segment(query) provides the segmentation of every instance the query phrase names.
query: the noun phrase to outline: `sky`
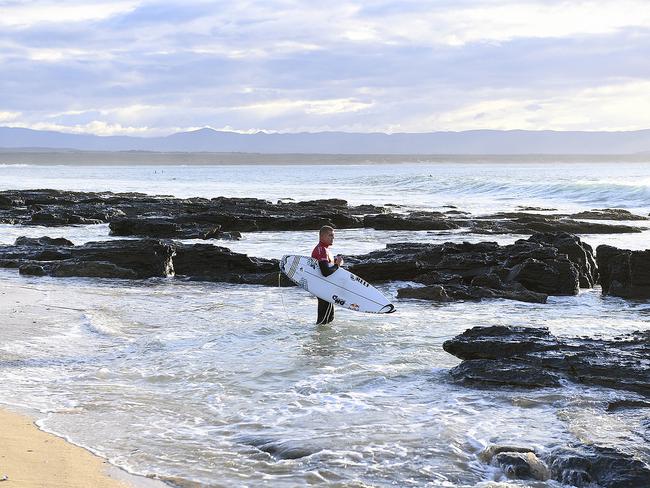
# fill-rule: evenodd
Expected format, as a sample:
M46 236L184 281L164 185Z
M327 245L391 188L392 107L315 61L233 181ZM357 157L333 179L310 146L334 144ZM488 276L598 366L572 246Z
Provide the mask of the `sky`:
M247 1L102 1L28 1L0 0L0 126L107 135L157 136L206 127L241 132L345 131L350 132L423 132L483 129L572 130L637 130L650 128L650 4L649 0L555 1L474 0L325 2L281 0Z

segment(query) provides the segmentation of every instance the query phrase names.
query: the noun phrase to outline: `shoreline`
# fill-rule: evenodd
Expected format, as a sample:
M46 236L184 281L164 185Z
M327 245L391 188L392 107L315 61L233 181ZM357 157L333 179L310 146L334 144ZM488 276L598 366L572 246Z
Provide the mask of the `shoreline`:
M39 411L28 403L23 406L6 403L4 398L0 406L0 481L6 475L7 479L0 482L0 487L43 488L162 488L170 486L161 481L130 473L110 463L107 459L95 454L88 449L70 442L62 436L42 430L36 423ZM46 314L49 306L43 302L47 292L29 287L17 286L12 283L2 283L0 287L0 323L11 324L13 332L7 331L10 339L35 328L46 326L39 318ZM78 312L67 310L71 317ZM0 359L4 359L2 351L0 351Z
M417 164L548 164L554 163L589 164L618 162L629 163L650 163L650 154L508 154L504 155L484 154L327 154L305 153L235 153L189 152L119 151L12 150L0 148L0 164L9 165L58 166L62 165L77 166L174 166L182 165L195 166L222 166L233 165L237 166L310 165L334 165Z
M132 474L110 463L105 459L54 434L41 430L30 417L22 413L18 413L5 405L0 405L0 479L3 487L14 487L34 488L46 486L50 488L161 488L169 485L156 480Z

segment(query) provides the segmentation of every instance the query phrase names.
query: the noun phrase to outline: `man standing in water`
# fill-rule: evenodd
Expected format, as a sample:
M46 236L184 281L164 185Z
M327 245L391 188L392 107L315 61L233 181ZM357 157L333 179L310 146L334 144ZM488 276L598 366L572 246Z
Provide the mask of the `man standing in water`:
M333 259L328 247L332 245L334 238L334 229L330 226L325 225L319 230L319 242L312 252L311 257L316 259L319 264L320 270L323 276L327 277L336 271L343 263L343 259L339 256ZM334 305L318 297L318 308L317 325L329 323L333 321L334 317Z

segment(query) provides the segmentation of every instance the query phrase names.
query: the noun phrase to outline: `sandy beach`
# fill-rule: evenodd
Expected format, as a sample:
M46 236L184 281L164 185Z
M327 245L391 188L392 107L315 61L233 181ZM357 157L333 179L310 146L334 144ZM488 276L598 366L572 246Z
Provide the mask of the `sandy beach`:
M2 487L81 488L151 488L165 486L162 482L132 475L116 467L85 449L70 443L59 437L40 430L29 416L6 408L0 408L0 482ZM11 324L15 331L24 330L42 325L38 318L47 308L42 304L45 295L42 291L20 287L3 286L0 290L0 321L4 324Z
M68 443L62 439L39 430L28 417L6 410L0 410L0 480L4 480L2 484L8 487L46 487L50 488L61 487L71 488L75 487L122 488L138 486L123 479L118 479L119 475L115 474L116 469L100 458L81 448Z

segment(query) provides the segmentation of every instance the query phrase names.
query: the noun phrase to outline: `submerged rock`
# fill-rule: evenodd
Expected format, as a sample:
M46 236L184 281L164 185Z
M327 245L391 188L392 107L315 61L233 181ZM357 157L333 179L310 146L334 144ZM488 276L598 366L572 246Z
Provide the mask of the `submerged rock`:
M38 238L32 238L21 236L16 239L15 244L17 246L54 246L71 247L75 245L67 239L63 238L53 238L46 236Z

